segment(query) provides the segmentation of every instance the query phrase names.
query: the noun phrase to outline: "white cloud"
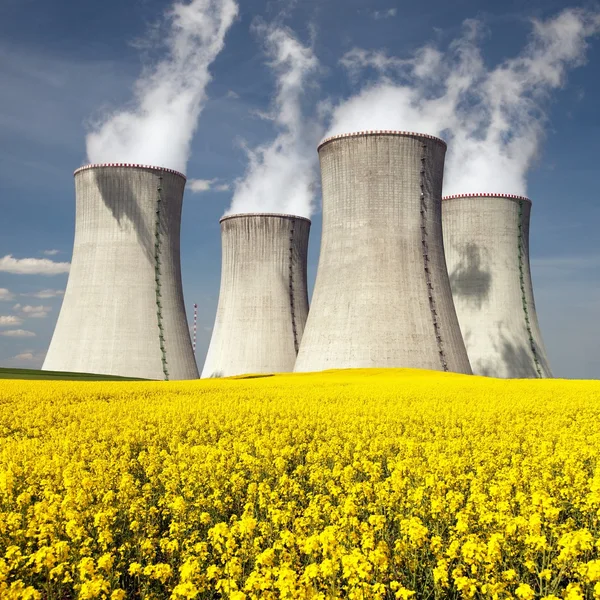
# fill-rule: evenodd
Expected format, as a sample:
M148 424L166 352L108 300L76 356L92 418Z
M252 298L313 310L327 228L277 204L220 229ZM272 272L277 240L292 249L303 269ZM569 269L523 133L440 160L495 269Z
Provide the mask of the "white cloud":
M0 315L0 326L14 326L21 325L23 321L20 317L13 315L8 315L4 316Z
M34 337L37 335L33 332L21 329L15 329L17 330L12 330L0 331L0 336L11 337Z
M196 129L198 119L206 101L205 89L211 78L209 67L224 46L225 35L239 12L236 0L191 0L191 2L175 2L167 13L170 30L165 37L169 55L151 68L145 69L135 85L132 108L120 109L109 115L87 136L87 151L89 162L128 162L164 166L185 172L191 140Z
M41 299L46 299L60 296L64 295L64 290L44 289L37 292L22 293L21 296L33 297Z
M302 109L302 102L306 91L315 85L315 79L319 71L319 63L311 47L304 46L288 28L273 25L267 26L261 24L255 28L259 35L263 36L267 54L270 58L269 65L276 76L277 90L270 112L265 115L280 131L273 140L255 148L246 148L249 164L244 177L236 182L232 203L226 214L233 214L253 212L278 212L310 217L314 197L313 184L316 174L316 158L315 146L322 132L320 125L306 119Z
M13 299L14 298L14 294L13 294L6 288L0 288L0 301L9 301Z
M187 188L191 191L197 193L208 191L210 190L212 185L215 181L214 179L210 180L196 179L191 179L187 181Z
M206 179L192 179L188 180L187 185L187 189L194 193L200 193L208 191L215 191L219 192L226 191L230 189L230 185L226 183L216 183L220 180L216 179L204 180Z
M359 48L354 48L345 54L339 61L341 65L349 71L352 76L356 76L363 70L367 68L371 68L382 74L390 70L397 70L404 66L413 64L413 60L400 59L396 57L390 57L383 51L370 51Z
M335 106L328 135L363 130L385 129L414 131L443 137L449 141L444 180L444 194L475 192L527 194L526 178L543 138L546 119L544 108L551 92L564 84L567 69L584 64L588 38L600 32L600 13L574 9L567 9L547 21L533 21L533 32L529 42L516 57L502 62L494 68L486 68L479 49L480 27L476 21L465 20L463 36L453 41L444 54L428 45L408 59L389 57L384 53L354 49L341 60L352 76L363 69L374 69L378 75L376 81L367 81L357 94Z
M45 250L44 249L43 254L49 256L53 256L59 253L60 251L56 249L52 249L50 250Z
M395 8L390 8L392 9L384 10L380 10L374 11L371 15L375 20L379 20L384 19L395 17L397 14L397 9Z
M3 366L19 368L41 368L47 352L36 351L32 349L25 349L15 355L5 360Z
M395 77L401 80L415 77L422 81L438 76L444 56L441 52L432 46L427 45L417 50L413 57L406 59L390 56L384 51L366 50L359 48L354 48L346 53L340 60L340 64L347 69L353 78L366 69L372 69L379 74L381 83L388 80L388 76L394 76L389 80L390 84Z
M233 99L239 99L240 97L240 95L236 92L232 90L228 90L228 91L226 94L226 98Z
M13 309L30 318L45 318L48 314L51 309L51 307L41 305L37 306L16 304Z
M67 262L55 262L49 259L26 258L20 259L16 259L11 255L7 255L0 259L0 271L16 274L27 274L52 275L64 273L68 273L71 264Z

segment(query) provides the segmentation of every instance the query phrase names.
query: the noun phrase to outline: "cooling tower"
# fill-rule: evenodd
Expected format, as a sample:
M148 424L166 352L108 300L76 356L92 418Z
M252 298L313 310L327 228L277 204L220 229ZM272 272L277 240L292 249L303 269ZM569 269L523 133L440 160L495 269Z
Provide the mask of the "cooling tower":
M158 167L124 164L87 165L75 171L76 219L72 264L61 310L43 368L47 370L85 372L155 379L192 379L198 376L185 314L180 269L180 226L185 177L177 172Z
M247 373L292 372L308 312L308 302L306 272L310 220L296 216L273 214L241 214L223 217L220 221L222 238L222 265L220 295L211 341L202 374L202 378L228 376Z
M320 256L310 311L294 371L317 371L334 368L388 367L407 367L471 373L452 298L444 256L441 222L441 193L446 145L442 140L423 134L387 131L370 131L340 135L324 140L318 148L321 167L323 203L323 223Z
M444 238L446 257L455 306L471 364L475 374L506 378L552 377L540 332L535 308L529 261L529 230L531 201L524 197L502 194L465 194L444 197L442 205Z

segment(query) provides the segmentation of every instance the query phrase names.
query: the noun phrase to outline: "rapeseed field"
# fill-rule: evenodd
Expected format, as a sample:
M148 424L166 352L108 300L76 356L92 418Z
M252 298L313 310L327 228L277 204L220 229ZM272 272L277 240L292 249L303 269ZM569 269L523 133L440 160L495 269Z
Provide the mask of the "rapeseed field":
M600 599L600 382L506 381L414 370L364 370L188 382L52 382L4 380L0 386L0 598L5 599L156 599L393 598L436 599L447 598Z

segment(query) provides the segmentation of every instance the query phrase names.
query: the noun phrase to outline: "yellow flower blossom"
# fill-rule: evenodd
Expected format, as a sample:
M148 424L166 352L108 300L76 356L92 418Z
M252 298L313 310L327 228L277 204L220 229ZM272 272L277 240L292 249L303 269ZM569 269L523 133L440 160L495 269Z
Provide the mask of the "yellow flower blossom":
M188 600L219 596L240 600L311 599L460 598L575 600L600 597L600 428L600 382L499 380L425 371L384 369L181 382L48 382L3 380L0 411L0 599L39 600L46 598Z
M528 584L522 583L516 588L515 593L518 598L522 600L533 600L535 597L535 592Z
M114 563L114 557L110 553L106 553L98 558L97 564L98 568L104 571L110 571Z
M128 573L131 575L140 575L142 572L142 565L136 562L129 564Z

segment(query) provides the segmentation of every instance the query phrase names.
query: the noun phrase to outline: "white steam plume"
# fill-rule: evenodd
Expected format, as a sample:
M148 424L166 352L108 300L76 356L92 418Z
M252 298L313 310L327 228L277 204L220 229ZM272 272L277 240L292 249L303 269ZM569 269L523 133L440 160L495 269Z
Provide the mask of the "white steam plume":
M478 22L465 21L465 33L443 53L427 45L410 59L400 59L380 53L354 49L341 60L353 78L367 69L374 69L378 77L364 86L358 94L334 107L329 135L367 129L394 129L421 132L444 137L449 143L444 180L444 194L479 192L526 194L526 177L543 137L546 118L544 106L552 90L564 84L567 69L584 64L588 38L600 32L600 14L568 8L547 21L534 21L531 39L519 55L490 70L485 68L478 47Z
M236 182L232 203L226 214L234 214L256 212L271 212L292 214L307 217L311 215L314 196L313 190L317 159L315 146L323 131L317 123L303 118L302 101L304 92L319 71L319 63L311 48L302 45L288 28L262 25L256 28L260 34L264 34L267 54L270 58L269 64L277 78L277 91L271 111L267 117L274 122L279 132L273 141L247 150L249 165L244 177Z
M87 137L87 150L88 160L93 163L112 162L126 162L168 167L185 173L191 140L196 128L198 119L206 99L205 88L211 78L208 68L224 46L224 38L238 11L236 0L192 0L188 2L176 2L167 14L170 24L170 31L167 38L168 54L166 58L141 75L134 86L134 100L131 108L117 111L97 126Z

